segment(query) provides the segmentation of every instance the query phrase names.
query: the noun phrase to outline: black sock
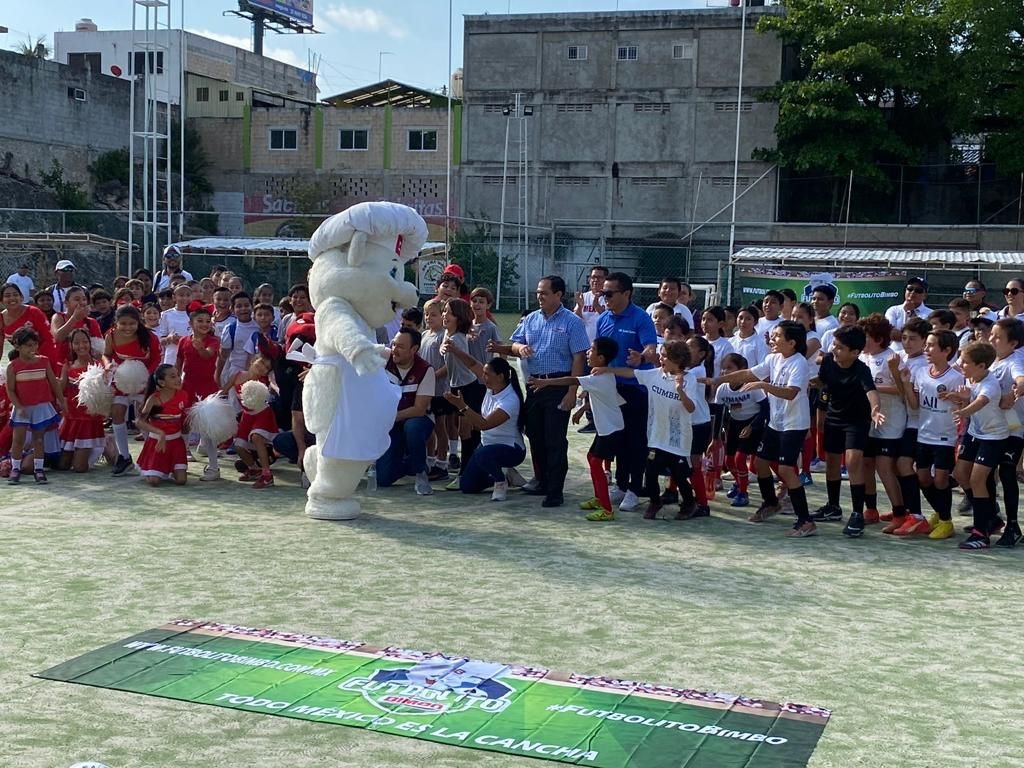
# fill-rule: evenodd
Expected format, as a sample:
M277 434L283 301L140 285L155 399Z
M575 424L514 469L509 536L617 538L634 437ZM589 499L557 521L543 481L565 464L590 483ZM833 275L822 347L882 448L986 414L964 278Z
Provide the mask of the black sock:
M802 485L797 488L788 490L788 494L798 523L802 524L810 521L810 517L805 489Z
M902 505L893 505L893 517L905 517L907 513L906 507Z
M763 503L772 506L778 505L778 499L775 490L773 479L771 476L763 478L758 476L757 481L762 498Z
M850 489L853 513L856 514L863 514L865 502L865 486L862 484L851 484Z
M840 502L840 495L842 484L842 480L831 480L827 479L826 484L828 500L829 505L838 507Z
M975 531L985 536L989 536L992 524L995 518L995 503L993 499L984 497L975 497L973 507L973 517L974 521L973 526Z
M867 509L877 509L877 499L878 497L877 492L873 493L865 493L865 505Z
M919 489L920 487L916 475L911 474L898 477L898 482L905 506L908 513L919 516L921 515L921 495Z
M934 511L938 512L937 499L938 489L933 485L926 486L922 485L920 487L920 493L932 508Z
M1018 518L1019 492L1019 483L1016 477L1016 466L1003 464L998 467L999 478L1002 489L1003 505L1006 515L1007 522L1016 522Z
M936 504L935 509L941 521L951 522L952 518L952 487L935 488L936 500Z

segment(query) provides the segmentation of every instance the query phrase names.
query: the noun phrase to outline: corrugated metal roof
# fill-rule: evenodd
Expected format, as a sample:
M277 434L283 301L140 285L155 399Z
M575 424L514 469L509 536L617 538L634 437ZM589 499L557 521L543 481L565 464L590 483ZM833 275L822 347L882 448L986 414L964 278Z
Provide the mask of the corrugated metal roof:
M759 246L743 248L732 257L731 264L754 264L819 263L840 265L847 264L872 265L934 265L940 267L958 266L963 267L988 267L995 269L1024 266L1024 252L1018 251L911 250L791 247L785 246Z
M214 255L212 254L267 256L276 255L304 257L308 254L309 239L207 237L173 243L185 254ZM432 255L445 252L445 244L441 242L426 242L420 252L424 255Z

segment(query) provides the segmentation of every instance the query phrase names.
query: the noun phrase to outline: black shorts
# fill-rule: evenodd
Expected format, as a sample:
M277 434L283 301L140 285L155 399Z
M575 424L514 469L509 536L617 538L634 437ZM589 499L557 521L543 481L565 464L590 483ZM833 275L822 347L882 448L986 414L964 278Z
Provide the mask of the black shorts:
M824 428L823 442L826 453L835 454L843 454L848 450L858 450L864 452L867 445L870 426L868 421L858 424L836 424L826 420Z
M807 430L789 430L778 432L769 426L765 430L757 452L757 457L770 463L775 462L784 466L796 467L807 435Z
M613 460L621 453L624 434L624 430L620 430L607 435L596 435L593 440L590 448L588 454L604 460Z
M726 432L726 443L725 448L727 455L733 455L738 452L748 455L755 454L760 443L764 428L763 422L759 423L757 427L753 428L749 437L743 438L739 436L744 428L752 425L757 419L753 418L745 421L733 420L729 421Z
M466 407L479 413L481 409L487 391L485 386L478 380L465 385L452 388L452 391L461 395L464 401Z
M955 467L956 458L954 446L950 445L935 445L918 443L915 461L918 469L928 469L933 467L938 470L951 471Z
M1016 467L1021 458L1024 453L1024 437L1011 436L1004 440L1002 457L1000 461L1000 466L1007 466Z
M917 454L918 438L918 428L907 428L904 433L899 446L897 456L902 457L914 458Z
M865 458L887 457L896 458L899 454L902 438L886 439L869 436L864 451Z
M703 455L707 450L710 445L711 439L711 432L712 422L705 422L707 423L692 426L691 456Z
M437 416L443 416L455 413L455 407L442 396L436 396L431 399L430 412Z
M978 439L966 433L962 439L958 461L976 464L991 468L997 467L1003 457L1005 440L988 440Z
M302 399L304 386L304 381L298 380L294 388L290 404L291 410L301 412L303 411Z

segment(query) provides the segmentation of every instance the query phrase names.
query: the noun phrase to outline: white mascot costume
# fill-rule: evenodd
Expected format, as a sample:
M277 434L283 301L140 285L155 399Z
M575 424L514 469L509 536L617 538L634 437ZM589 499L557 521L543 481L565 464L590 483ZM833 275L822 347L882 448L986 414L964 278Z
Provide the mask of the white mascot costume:
M428 237L425 221L411 207L387 202L358 203L323 222L310 239L309 256L313 263L308 279L310 300L315 308L316 358L304 382L303 404L306 426L317 438L317 445L306 451L303 466L311 483L307 494L306 513L314 519L347 520L359 516L360 506L352 496L368 466L386 452L400 397L399 388L389 382L384 370L389 351L376 342L375 330L394 320L396 309L417 304L417 287L404 281L404 264L416 257Z

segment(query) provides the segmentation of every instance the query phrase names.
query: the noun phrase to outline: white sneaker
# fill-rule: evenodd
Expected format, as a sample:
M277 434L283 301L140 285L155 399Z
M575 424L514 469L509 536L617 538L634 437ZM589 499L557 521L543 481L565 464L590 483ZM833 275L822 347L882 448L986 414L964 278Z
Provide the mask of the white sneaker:
M522 486L522 489L529 492L537 490L539 487L539 481L535 478L527 482Z
M626 491L619 505L619 509L622 511L631 511L636 509L639 505L639 499L635 493L631 491Z
M609 492L610 500L612 504L617 504L623 501L627 494L616 486L611 487ZM634 495L634 499L636 498Z
M424 496L432 495L434 491L427 476L427 472L421 472L416 475L415 482L415 491L417 495Z
M496 482L494 485L491 498L491 501L505 501L507 498L508 482Z
M519 472L515 467L505 469L507 485L512 488L522 488L526 486L527 482L523 476Z
M221 480L221 475L219 469L212 469L206 465L200 478L201 481L217 481Z

